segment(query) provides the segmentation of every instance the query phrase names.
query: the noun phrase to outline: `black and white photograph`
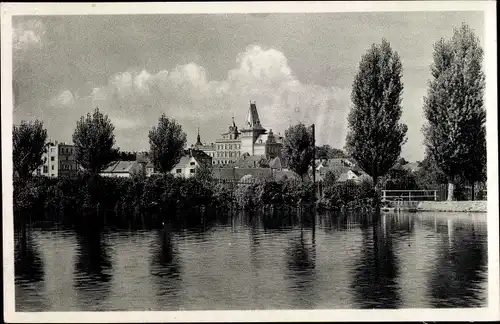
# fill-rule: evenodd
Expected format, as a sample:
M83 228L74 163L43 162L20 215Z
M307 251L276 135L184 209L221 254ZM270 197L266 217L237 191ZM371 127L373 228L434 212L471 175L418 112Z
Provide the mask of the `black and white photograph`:
M2 161L4 317L6 322L87 322L300 321L499 320L499 249L496 12L495 1L277 2L178 3L2 3Z

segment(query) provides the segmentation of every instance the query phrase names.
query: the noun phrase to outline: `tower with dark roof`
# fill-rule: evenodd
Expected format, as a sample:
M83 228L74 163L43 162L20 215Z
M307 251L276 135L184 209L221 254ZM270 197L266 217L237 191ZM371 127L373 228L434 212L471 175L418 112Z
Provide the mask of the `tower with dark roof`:
M246 120L245 121L245 125L243 129L241 129L241 154L245 153L249 153L250 155L254 155L254 145L259 136L266 133L266 130L262 127L257 109L255 102L250 102L250 105Z
M202 145L200 135L199 128L198 126L197 135L197 143L196 141L195 146L202 146L203 144Z

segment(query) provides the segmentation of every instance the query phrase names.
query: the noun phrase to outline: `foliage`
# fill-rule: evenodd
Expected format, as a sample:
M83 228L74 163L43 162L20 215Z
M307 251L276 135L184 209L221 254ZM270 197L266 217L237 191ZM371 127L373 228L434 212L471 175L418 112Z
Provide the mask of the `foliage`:
M403 168L400 164L396 164L395 167L391 168L386 175L382 178L382 182L386 190L414 190L419 189L416 176L409 170Z
M359 70L354 80L351 98L354 106L349 115L349 130L346 140L346 148L349 155L353 157L364 171L372 177L376 186L379 177L385 175L396 162L400 155L401 148L406 139L407 126L398 122L401 116L401 97L403 89L402 79L402 65L398 53L393 51L389 43L384 38L379 46L374 44L362 58L359 66Z
M365 180L360 183L353 180L349 180L342 182L330 183L324 187L324 193L322 203L326 208L339 208L347 206L354 202L358 203L362 200L367 199L374 199L376 196L372 181Z
M427 121L423 129L427 153L446 176L451 184L457 176L462 175L470 181L479 181L485 178L486 152L485 124L486 114L483 105L485 78L482 68L483 51L480 46L479 41L472 31L465 23L460 28L455 30L451 40L440 39L434 46L434 60L431 66L432 80L430 80L427 95L424 99L424 111Z
M415 173L415 177L417 185L420 189L428 190L431 189L438 189L439 185L447 182L447 176L438 168L436 164L433 160L431 156L427 155L426 156L423 161L418 163L419 169Z
M327 159L342 158L346 158L347 156L344 151L341 150L336 148L333 148L329 145L321 145L323 146L316 147L316 154L315 158L318 159Z
M19 126L13 125L13 152L13 168L15 175L19 176L21 179L26 180L37 168L43 164L42 156L45 150L45 143L47 136L47 132L43 127L43 122L36 120L32 122L21 121Z
M332 186L336 183L338 179L338 175L334 172L330 170L325 174L325 176L323 182L323 186L328 187Z
M184 150L183 150L186 143L186 135L183 131L181 125L174 120L167 117L164 113L159 119L158 125L153 127L149 132L150 154L151 160L154 165L156 170L158 170L162 173L169 173L180 160L183 154Z
M107 115L103 115L97 107L93 114L88 113L86 117L82 116L78 122L72 138L75 148L75 160L80 165L89 173L95 175L97 174L112 161L113 155L113 145L115 144L114 127L109 119Z
M314 141L312 132L306 128L305 124L299 123L299 124L292 126L285 131L285 136L283 141L282 156L288 163L290 169L303 179L304 176L308 171L314 157Z
M201 181L208 184L212 182L213 180L213 173L211 165L210 165L206 163L202 163L198 169L196 170L195 177L196 178Z
M246 210L250 210L255 208L260 205L261 201L259 199L259 192L258 194L259 184L257 183L250 184L238 184L235 190L235 199L238 206L242 209Z

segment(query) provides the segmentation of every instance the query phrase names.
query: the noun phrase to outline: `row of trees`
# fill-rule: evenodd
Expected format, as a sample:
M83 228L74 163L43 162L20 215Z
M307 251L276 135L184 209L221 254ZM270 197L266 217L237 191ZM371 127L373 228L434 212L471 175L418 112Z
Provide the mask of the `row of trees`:
M125 159L131 159L131 153L121 152L115 146L114 127L107 115L103 115L97 107L94 112L81 117L72 136L75 150L75 161L88 173L95 176L101 172L109 163L118 158ZM36 120L32 122L22 121L19 126L13 125L13 152L14 174L24 181L45 161L41 160L46 149L47 139L47 132L43 127L43 122ZM174 120L162 115L159 120L158 125L153 127L149 133L150 150L148 153L157 170L163 173L169 172L179 161L183 153L183 149L186 143L186 134L182 131L182 127Z
M428 93L424 100L424 111L427 121L422 130L425 136L426 156L424 166L439 181L443 176L449 184L448 200L453 200L454 183L465 180L472 184L486 179L486 162L485 111L483 103L484 89L484 74L482 70L482 51L477 38L469 27L464 24L456 30L450 40L441 39L435 44ZM403 67L398 53L392 49L388 41L383 39L381 44L373 44L362 57L353 84L351 96L353 106L348 118L348 134L346 140L346 151L373 180L374 189L379 185L379 180L395 168L400 160L401 149L407 139L407 126L401 122L403 85L402 80ZM288 129L285 133L283 156L288 160L290 168L302 177L306 174L315 155L319 158L344 157L343 152L325 146L313 152L314 143L311 132L303 125L299 124Z
M472 183L485 180L486 166L485 113L483 104L484 76L482 69L482 50L474 32L464 23L460 28L455 30L451 40L440 40L434 46L434 61L431 67L432 79L429 83L428 93L424 100L424 110L427 122L424 128L427 161L445 175L449 184L449 199L453 199L453 184L460 179L466 179ZM407 126L400 122L403 87L402 79L403 67L398 53L392 49L388 41L383 39L381 44L373 44L362 57L353 84L351 96L353 107L348 118L349 129L346 141L346 153L355 159L363 170L372 177L374 189L379 185L379 179L388 173L399 160L402 146L406 141ZM93 113L79 119L73 137L77 162L90 174L96 175L112 160L115 141L112 122L97 109ZM167 173L180 161L186 141L186 134L175 120L163 115L149 133L150 150L149 155L156 169L162 173ZM325 146L315 151L314 133L300 122L285 131L282 155L287 161L290 169L303 179L307 173L315 157L341 156L342 152ZM42 156L47 135L41 122L30 123L22 122L19 127L14 126L14 169L20 177L25 178L43 163Z
M435 44L428 91L424 101L424 112L427 121L423 128L426 150L426 162L439 170L446 178L449 184L448 199L453 201L453 188L456 181L467 180L472 184L486 179L486 154L485 121L486 115L483 102L484 94L484 74L482 70L483 51L475 34L465 23L453 33L451 40L441 39ZM406 140L407 126L399 122L401 115L401 96L403 91L402 74L402 66L398 53L393 51L386 39L379 45L373 45L362 58L353 85L351 98L354 106L349 115L349 130L346 142L346 150L373 179L376 187L380 178L393 168L399 158L402 146Z

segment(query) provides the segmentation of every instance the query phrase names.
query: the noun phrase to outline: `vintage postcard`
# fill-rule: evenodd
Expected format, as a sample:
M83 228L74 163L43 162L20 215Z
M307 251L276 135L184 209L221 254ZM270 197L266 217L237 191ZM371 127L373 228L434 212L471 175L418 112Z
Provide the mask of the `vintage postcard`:
M499 320L499 249L496 12L495 1L351 1L341 2L59 3L6 4L1 5L2 162L4 318L7 323L135 322L378 321Z

